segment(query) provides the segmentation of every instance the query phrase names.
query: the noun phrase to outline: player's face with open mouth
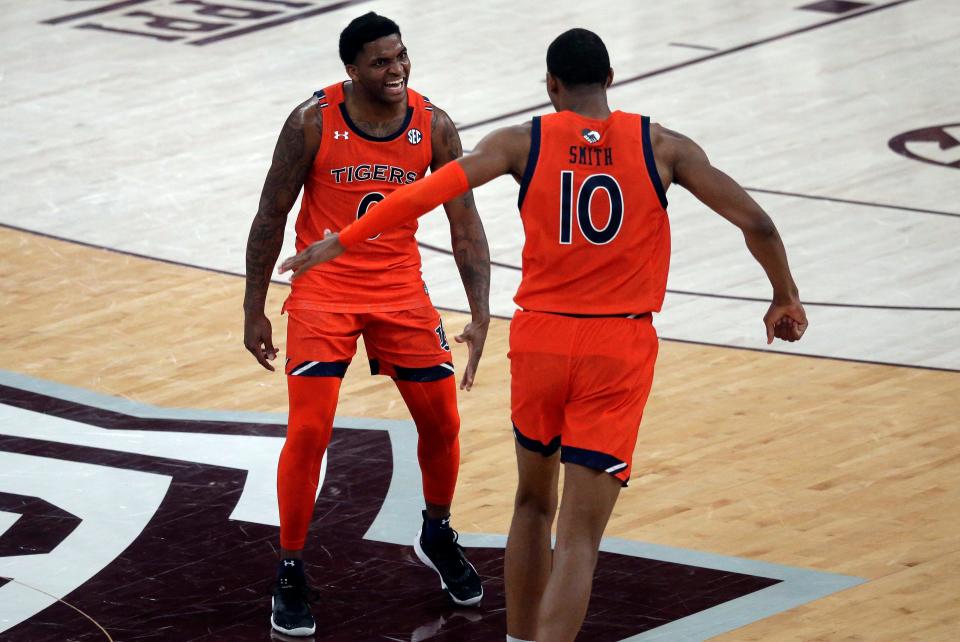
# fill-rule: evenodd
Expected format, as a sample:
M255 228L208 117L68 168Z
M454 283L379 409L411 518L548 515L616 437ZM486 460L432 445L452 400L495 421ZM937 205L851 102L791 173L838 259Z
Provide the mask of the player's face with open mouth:
M371 96L389 104L405 101L408 80L411 66L407 51L399 35L393 34L365 44L363 49L357 57L356 66L357 80Z

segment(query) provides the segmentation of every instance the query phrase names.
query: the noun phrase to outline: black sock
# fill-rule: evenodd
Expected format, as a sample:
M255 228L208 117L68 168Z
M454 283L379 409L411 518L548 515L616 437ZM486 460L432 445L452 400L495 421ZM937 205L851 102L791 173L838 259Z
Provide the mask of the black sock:
M301 559L291 558L287 558L281 560L278 566L278 577L282 578L295 579L301 580L305 578L304 571L303 562Z

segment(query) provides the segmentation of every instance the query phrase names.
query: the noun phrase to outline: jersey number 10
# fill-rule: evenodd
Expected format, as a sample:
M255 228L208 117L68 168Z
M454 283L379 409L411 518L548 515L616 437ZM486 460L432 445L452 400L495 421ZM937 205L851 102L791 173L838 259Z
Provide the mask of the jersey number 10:
M574 216L573 171L561 171L561 182L560 233L559 243L563 245L571 245L573 238L573 220L575 215L581 234L593 245L602 245L611 242L619 233L623 219L623 198L621 188L614 177L604 174L593 174L586 178L580 186L576 200L576 212ZM591 211L593 194L598 188L607 191L610 206L606 225L598 230L594 225Z

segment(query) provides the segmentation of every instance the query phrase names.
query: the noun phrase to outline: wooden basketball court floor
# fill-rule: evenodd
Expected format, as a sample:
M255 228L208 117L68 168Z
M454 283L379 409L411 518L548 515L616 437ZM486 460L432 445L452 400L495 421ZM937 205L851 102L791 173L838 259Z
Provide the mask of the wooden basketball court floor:
M635 474L609 525L583 640L960 640L960 436L960 285L956 271L960 223L959 5L953 0L672 2L525 3L126 0L1 1L0 6L0 234L2 289L0 403L0 640L268 640L267 607L277 534L273 478L286 408L284 377L261 370L242 347L243 247L277 131L289 110L313 90L341 78L336 38L347 21L370 8L398 20L413 61L412 84L453 116L468 148L492 129L548 110L542 79L546 44L564 28L587 26L606 39L616 76L610 104L645 114L694 138L771 213L783 236L812 323L803 343L766 347L760 322L769 288L735 230L676 187L668 192L675 250L665 310L654 320L663 339L654 389L635 454ZM494 260L491 305L495 315L476 388L461 395L462 466L453 519L487 579L488 596L479 611L451 610L407 547L416 529L418 485L411 424L391 382L367 375L361 352L345 381L308 554L319 593L317 640L497 640L503 633L501 558L516 479L509 419L507 331L522 241L513 184L503 179L476 192ZM425 279L451 333L468 320L443 215L435 211L420 226ZM277 281L267 306L281 345L286 323L278 310L289 287Z

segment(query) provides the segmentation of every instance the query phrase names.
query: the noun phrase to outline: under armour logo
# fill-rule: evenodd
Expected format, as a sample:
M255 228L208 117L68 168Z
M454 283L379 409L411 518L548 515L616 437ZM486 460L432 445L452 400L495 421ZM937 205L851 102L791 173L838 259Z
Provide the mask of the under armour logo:
M335 140L339 140L341 139L348 140L349 138L349 131L345 131L341 132L340 131L336 131L335 130L334 135Z
M283 563L284 566L293 567L296 565L294 560L290 559L288 560L284 560Z

